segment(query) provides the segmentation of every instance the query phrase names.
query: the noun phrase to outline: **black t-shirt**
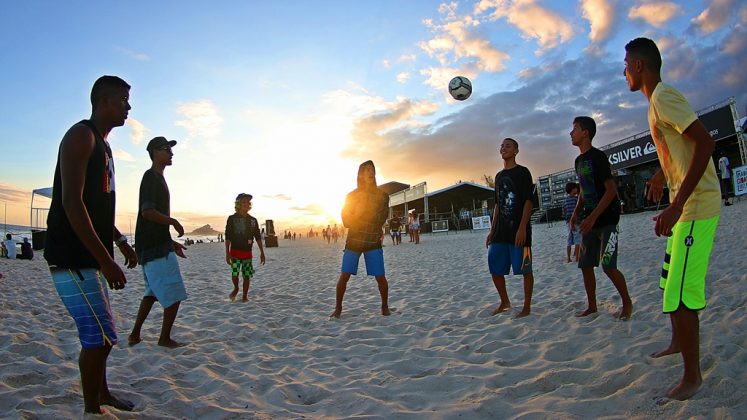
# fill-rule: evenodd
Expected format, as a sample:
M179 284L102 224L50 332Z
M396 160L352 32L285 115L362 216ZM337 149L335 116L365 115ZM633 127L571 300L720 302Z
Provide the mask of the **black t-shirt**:
M401 224L401 220L397 217L390 219L389 224L390 231L396 231L400 230Z
M88 119L77 123L85 125L93 132L95 139L94 149L87 163L82 198L95 232L109 254L113 256L113 238L115 206L114 166L111 149L92 123ZM44 257L50 266L62 268L99 268L99 264L77 236L73 229L62 204L62 182L60 170L60 157L58 152L53 184L52 200L47 219L47 232L45 240Z
M585 218L597 207L606 190L605 181L612 178L611 167L606 154L597 148L593 147L585 153L578 156L575 160L575 168L579 181L581 189L581 195L583 199L583 212L582 217ZM596 221L593 228L597 228L605 226L615 225L619 222L620 206L619 201L616 196Z
M174 250L173 244L168 225L158 223L148 220L142 216L143 210L153 209L166 216L170 216L170 194L164 176L149 168L144 174L141 182L139 194L139 208L136 225L135 242L135 248L141 265L153 260L164 257Z
M225 240L230 241L230 248L236 250L251 251L253 243L252 239L257 241L261 241L261 231L257 219L249 215L233 214L228 217L225 230Z
M498 212L492 216L497 219L491 242L496 243L505 243L514 244L518 228L521 222L524 206L527 201L533 202L533 186L531 172L525 167L518 165L513 168L500 171L495 175L495 200L498 205ZM527 222L525 246L531 246L531 223Z
M378 188L367 189L363 188L358 188L348 194L342 212L343 225L349 229L345 245L346 249L357 252L364 252L382 247L381 239L383 226L387 218L389 210L389 197L387 193Z

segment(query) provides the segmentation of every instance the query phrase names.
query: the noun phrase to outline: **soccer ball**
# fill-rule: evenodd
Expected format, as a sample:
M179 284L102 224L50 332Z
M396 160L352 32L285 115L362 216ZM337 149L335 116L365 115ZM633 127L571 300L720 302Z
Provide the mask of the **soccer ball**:
M461 101L467 99L471 95L472 91L472 85L469 79L463 76L457 76L450 80L448 87L449 92L454 99Z

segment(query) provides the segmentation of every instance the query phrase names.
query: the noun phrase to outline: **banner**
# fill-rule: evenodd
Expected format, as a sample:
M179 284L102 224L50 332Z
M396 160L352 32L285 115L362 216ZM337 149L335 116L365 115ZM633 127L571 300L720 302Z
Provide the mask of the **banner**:
M732 176L734 187L734 192L735 196L740 196L747 193L747 166L741 166L734 169Z
M490 229L491 225L491 223L490 216L480 216L478 217L472 217L472 222L473 230L479 230Z

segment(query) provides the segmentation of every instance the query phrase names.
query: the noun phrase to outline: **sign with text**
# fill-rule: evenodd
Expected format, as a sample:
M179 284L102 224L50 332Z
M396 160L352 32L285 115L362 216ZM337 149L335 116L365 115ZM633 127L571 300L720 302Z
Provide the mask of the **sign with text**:
M445 232L449 230L448 224L448 220L437 220L439 221L435 221L431 222L432 228L432 232Z
M473 230L479 230L490 229L491 225L491 223L490 216L480 216L478 217L472 217L472 222Z
M741 166L733 169L733 174L734 192L735 196L740 196L747 193L747 166Z

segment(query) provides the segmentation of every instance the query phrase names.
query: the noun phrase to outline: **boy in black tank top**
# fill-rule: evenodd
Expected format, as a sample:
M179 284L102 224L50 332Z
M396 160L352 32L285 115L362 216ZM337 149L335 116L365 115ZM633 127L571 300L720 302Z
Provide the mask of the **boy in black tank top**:
M115 201L114 168L111 150L106 140L111 129L123 125L131 108L129 104L129 84L116 76L103 76L95 82L91 92L92 113L90 119L81 121L70 128L61 141L54 178L53 195L47 222L48 226L44 256L49 264L55 287L63 302L76 323L82 347L79 358L85 413L104 414L101 405L108 405L129 412L134 406L131 402L118 399L110 393L106 380L106 360L117 339L113 318L110 308L107 287L118 291L125 287L126 279L122 270L113 258L113 242L117 244L129 269L137 266L137 255L114 225Z

